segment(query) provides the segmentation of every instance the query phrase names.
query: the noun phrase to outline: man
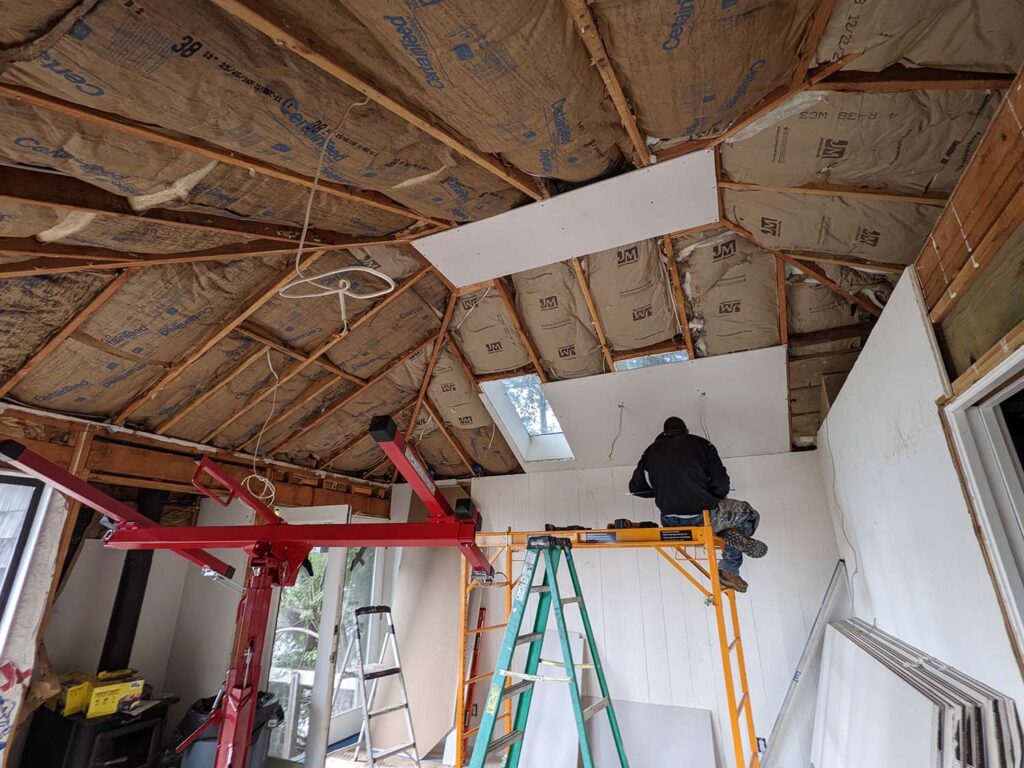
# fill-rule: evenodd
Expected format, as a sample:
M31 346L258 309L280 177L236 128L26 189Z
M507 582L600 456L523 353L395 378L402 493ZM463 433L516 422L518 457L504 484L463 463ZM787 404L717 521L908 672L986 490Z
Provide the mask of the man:
M724 587L745 593L749 585L738 575L744 553L756 558L763 557L768 550L765 543L751 537L758 527L759 513L744 501L727 498L730 485L729 477L714 445L704 438L690 434L684 421L677 417L669 417L664 424L664 430L644 452L629 483L629 493L645 498L654 498L660 513L663 527L703 525L702 511L709 510L713 530L727 543L719 567L720 578Z

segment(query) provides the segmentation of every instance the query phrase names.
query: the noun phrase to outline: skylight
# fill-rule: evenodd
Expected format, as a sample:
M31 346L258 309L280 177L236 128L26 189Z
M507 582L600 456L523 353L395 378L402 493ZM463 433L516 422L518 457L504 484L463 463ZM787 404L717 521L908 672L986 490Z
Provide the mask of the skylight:
M562 434L562 429L542 389L539 377L532 374L502 380L504 391L530 437L557 434Z
M657 366L660 365L685 361L689 359L686 351L675 351L623 360L616 362L616 370L620 371Z

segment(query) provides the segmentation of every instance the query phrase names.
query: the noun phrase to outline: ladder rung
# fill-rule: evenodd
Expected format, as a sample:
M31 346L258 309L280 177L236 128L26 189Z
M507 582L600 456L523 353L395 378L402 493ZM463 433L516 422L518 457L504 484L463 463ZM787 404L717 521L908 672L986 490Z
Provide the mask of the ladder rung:
M737 707L736 712L737 716L739 716L748 702L748 696L745 692L738 706Z
M610 698L605 697L591 705L584 710L583 715L584 720L588 720L601 711L608 707L611 703Z
M740 637L736 637L728 646L728 650L731 651L740 643Z
M406 744L397 746L378 754L374 754L373 757L374 761L386 759L386 758L409 750L415 747L415 742L411 742Z
M479 674L468 679L465 682L466 685L474 684L481 681L493 676L494 672L484 672L486 673Z
M523 731L513 731L490 743L487 748L487 754L496 751L502 751L506 749L522 739L523 735Z
M362 677L365 680L372 680L400 673L399 667L391 667L379 664L372 664L363 668ZM360 673L358 669L356 670L349 670L344 673L342 677L349 678L360 678Z
M465 633L468 635L475 635L482 634L488 632L493 631L507 627L507 623L498 624L482 627L477 629L469 630Z
M368 714L368 718L372 718L398 711L408 707L409 706L405 703L395 705L382 708L377 710L372 711Z
M747 768L754 765L756 761L759 757L759 753L755 750L755 751L751 753L750 758L747 764Z
M527 643L531 643L542 639L543 637L542 633L536 632L518 636L516 640L516 645L519 645Z
M533 593L545 593L550 592L550 586L544 585L538 585L531 587L530 592Z
M533 687L535 683L531 680L524 680L502 689L502 699L512 697L520 694Z
M578 603L582 602L582 597L578 595L570 597L564 598L561 601L563 605L569 604Z

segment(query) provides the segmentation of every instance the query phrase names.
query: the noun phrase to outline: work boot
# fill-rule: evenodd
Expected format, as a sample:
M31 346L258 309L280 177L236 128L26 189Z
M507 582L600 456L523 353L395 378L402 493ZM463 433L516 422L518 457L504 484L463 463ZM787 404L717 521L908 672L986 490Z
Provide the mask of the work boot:
M736 528L727 528L716 534L728 544L732 546L741 552L753 558L760 558L765 556L767 552L767 544L762 541L747 536Z
M719 576L723 589L732 589L737 592L744 593L748 591L748 584L739 574L724 570L719 570Z

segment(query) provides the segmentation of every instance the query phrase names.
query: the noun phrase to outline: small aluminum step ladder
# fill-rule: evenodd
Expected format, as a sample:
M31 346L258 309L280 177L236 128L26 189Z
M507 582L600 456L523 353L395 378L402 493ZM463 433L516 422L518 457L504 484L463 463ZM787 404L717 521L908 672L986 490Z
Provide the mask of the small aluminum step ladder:
M572 555L570 539L548 535L529 537L521 575L515 589L508 623L489 690L470 763L470 768L483 768L489 754L507 752L502 768L518 768L535 684L544 679L568 683L578 734L580 754L584 768L595 768L585 723L602 711L606 712L615 745L620 768L629 767L616 717ZM564 608L574 603L579 609L593 664L576 664L572 656ZM542 646L550 613L554 613L563 659L562 663L542 660ZM582 706L577 669L594 669L599 684L601 699L588 707ZM518 695L517 708L511 731L492 741L501 701ZM562 554L567 565L573 588L573 595L563 598L559 590L557 571ZM520 634L528 600L533 593L539 596L533 630L526 634ZM516 649L522 645L529 645L524 672L516 672L511 669ZM538 675L540 664L564 667L565 677L554 677ZM543 582L533 585L542 557L545 565Z
M377 762L398 754L404 754L414 761L417 768L421 765L416 743L406 687L402 673L395 628L389 606L366 606L355 609L353 618L346 627L347 647L342 666L342 679L357 679L359 683L360 699L363 715L363 722L352 761L359 761L359 753L365 742L369 767L375 768ZM378 717L397 712L404 712L408 736L405 742L385 749L375 754L372 742L371 721ZM363 644L364 637L373 637L369 625L375 619L384 622L385 636L377 663L365 664ZM373 709L380 679L396 676L401 699L400 703ZM366 620L366 631L362 627L361 618Z

